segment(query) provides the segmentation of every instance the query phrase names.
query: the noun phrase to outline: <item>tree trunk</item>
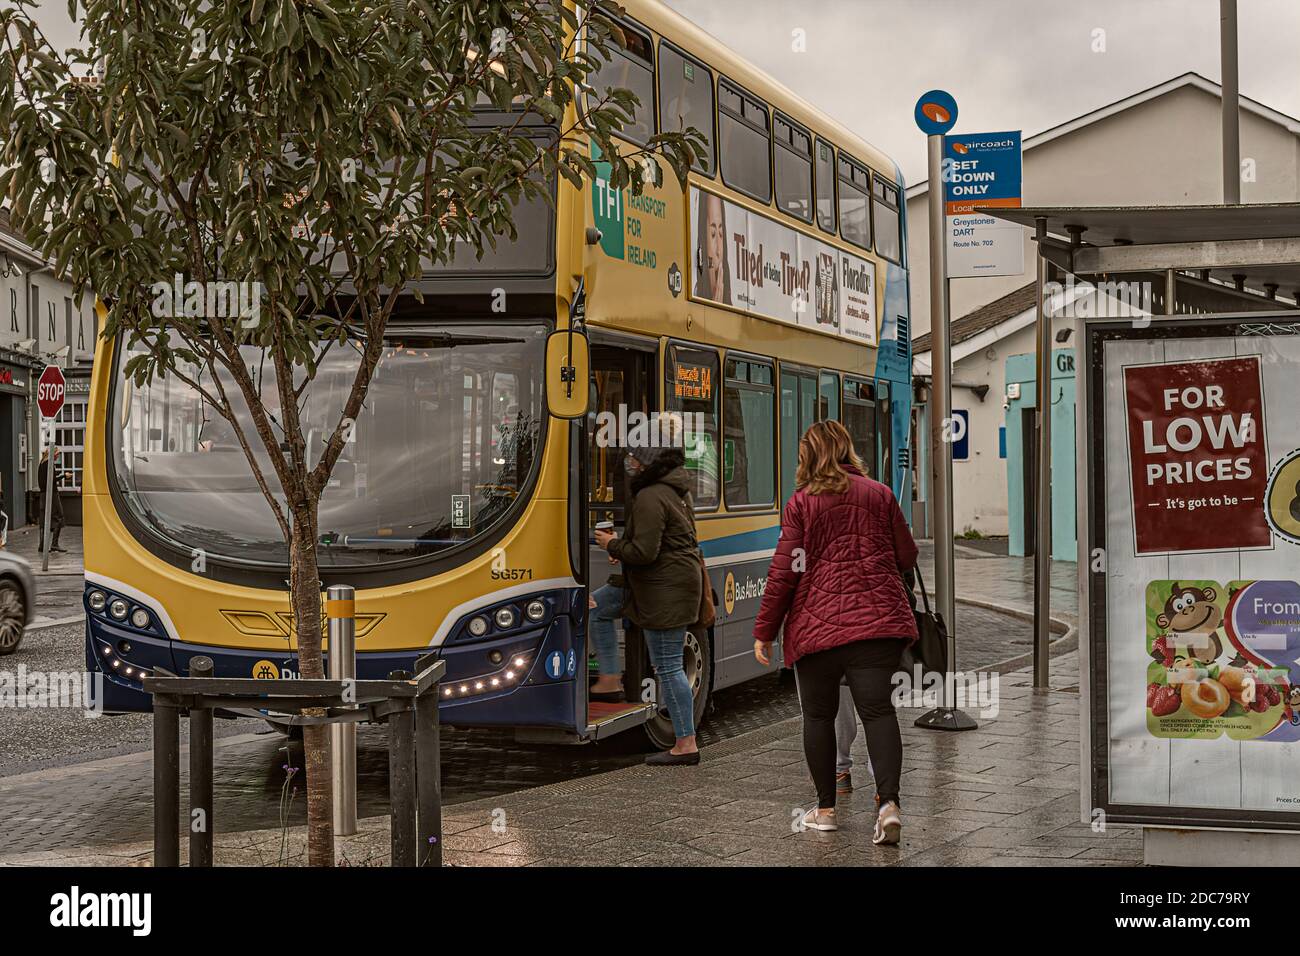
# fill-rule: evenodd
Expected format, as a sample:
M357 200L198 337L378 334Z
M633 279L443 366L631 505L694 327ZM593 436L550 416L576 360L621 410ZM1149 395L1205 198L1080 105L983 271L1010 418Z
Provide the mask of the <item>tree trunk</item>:
M321 679L325 677L322 650L322 603L316 545L317 515L309 505L294 509L291 516L290 571L291 604L298 647L300 677L304 679ZM332 822L332 784L330 738L328 726L304 726L303 739L308 821L308 865L328 867L334 865L334 852ZM325 716L322 708L303 712L308 716Z

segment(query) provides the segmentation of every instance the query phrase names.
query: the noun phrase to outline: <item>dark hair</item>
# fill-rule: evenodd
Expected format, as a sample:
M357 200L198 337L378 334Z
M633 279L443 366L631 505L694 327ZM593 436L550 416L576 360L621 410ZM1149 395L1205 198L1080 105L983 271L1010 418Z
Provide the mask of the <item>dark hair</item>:
M659 481L673 471L685 465L685 454L681 448L661 448L652 462L644 466L632 479L630 485L631 491L635 494Z

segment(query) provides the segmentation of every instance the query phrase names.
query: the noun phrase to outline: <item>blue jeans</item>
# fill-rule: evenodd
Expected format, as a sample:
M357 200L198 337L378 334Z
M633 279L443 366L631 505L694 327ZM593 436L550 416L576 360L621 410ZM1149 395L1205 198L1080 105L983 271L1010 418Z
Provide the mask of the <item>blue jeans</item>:
M617 633L615 629L615 622L621 618L625 597L624 589L615 585L606 584L591 594L596 604L589 614L591 636L598 662L599 674L612 676L621 674Z
M658 699L667 705L676 738L691 737L695 731L694 724L692 691L683 668L684 640L687 628L683 626L664 630L642 629L650 659L658 679Z

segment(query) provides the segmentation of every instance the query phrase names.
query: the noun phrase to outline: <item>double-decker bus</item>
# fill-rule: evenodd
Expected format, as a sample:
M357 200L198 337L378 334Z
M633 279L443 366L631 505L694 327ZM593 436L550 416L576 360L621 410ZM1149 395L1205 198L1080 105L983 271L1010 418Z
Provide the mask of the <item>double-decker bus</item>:
M792 492L799 435L817 419L841 419L876 477L910 499L907 449L911 400L903 182L893 161L656 0L625 0L627 42L588 84L633 89L641 105L622 137L636 145L658 131L700 129L708 145L684 187L670 173L636 197L598 178L579 189L558 181L553 199L517 209L518 238L477 259L469 249L427 276L394 313L368 397L321 502L319 554L322 583L356 587L357 676L379 678L434 650L447 662L441 716L449 726L514 728L524 739L591 740L640 725L659 746L672 743L671 723L644 690L651 669L635 626L622 628L627 704L588 702L587 596L612 570L589 534L597 520L621 522L626 506L619 431L637 413L678 410L699 426L689 459L700 540L718 606L715 624L689 632L684 663L701 719L711 693L765 673L752 656L752 626L779 531L780 507ZM298 669L287 591L287 549L226 422L174 376L135 388L120 371L130 355L123 341L98 343L83 477L87 665L103 674L106 712L148 710L140 678L159 667L184 675L196 654L211 657L219 676L294 677ZM548 413L546 336L583 316L590 345L588 414L569 420ZM307 392L302 418L314 454L337 421L357 359L332 349ZM264 399L276 401L270 360L249 346L245 360L262 378ZM557 134L539 118L521 131L544 139ZM519 117L484 112L481 123L515 122Z

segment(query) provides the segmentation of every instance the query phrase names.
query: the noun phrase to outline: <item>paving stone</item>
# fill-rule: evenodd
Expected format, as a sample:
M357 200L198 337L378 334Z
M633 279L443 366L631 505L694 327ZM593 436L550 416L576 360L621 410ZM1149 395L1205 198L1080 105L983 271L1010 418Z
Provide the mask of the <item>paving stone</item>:
M1034 692L1028 670L1001 676L998 710L971 733L951 734L922 730L911 725L920 710L899 711L904 750L902 847L874 847L870 842L876 812L863 734L854 745L858 791L837 801L841 829L828 833L792 829L798 813L816 803L802 750L799 720L784 717L755 733L752 746L737 736L714 757L707 742L701 766L664 772L644 767L635 748L627 748L608 771L593 754L615 754L617 741L588 748L554 748L556 765L570 764L561 781L526 790L511 762L523 749L499 736L472 732L463 739L482 743L467 764L446 766L456 780L444 792L465 794L472 783L479 793L444 808L444 861L451 866L954 866L1106 865L1141 862L1140 835L1130 827L1095 834L1078 819L1078 694L1058 688L1078 685L1076 653L1053 658L1055 691ZM28 865L32 857L12 856L15 840L27 841L28 849L72 848L52 855L60 860L112 860L118 865L149 859L149 845L120 840L99 850L84 845L123 798L123 777L105 780L89 770L68 775L57 785L80 799L67 801L53 787L0 780L0 811L5 819L0 865ZM266 865L302 859L302 793L298 793L287 838L279 827L263 826L219 837L224 859ZM1007 595L1029 608L1022 562L998 557L964 560L957 581L993 601ZM383 865L388 850L386 803L380 802L363 811L363 833L339 845L353 865ZM284 759L282 742L261 739L237 754L274 780ZM135 772L133 813L148 835L148 759ZM498 809L505 812L505 832L492 830ZM777 696L788 705L794 693L786 686ZM386 755L371 771L386 773ZM962 605L958 625L972 619ZM219 792L216 819L224 819Z

